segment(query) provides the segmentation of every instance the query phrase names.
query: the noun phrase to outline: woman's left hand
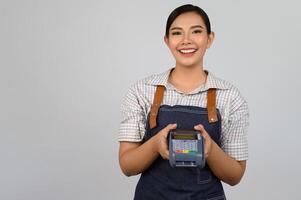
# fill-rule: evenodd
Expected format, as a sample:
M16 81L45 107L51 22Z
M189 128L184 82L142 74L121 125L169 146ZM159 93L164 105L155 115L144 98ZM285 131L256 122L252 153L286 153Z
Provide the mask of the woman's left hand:
M203 137L204 139L205 145L204 143L205 147L205 158L208 158L209 154L210 156L211 150L213 145L212 144L213 142L210 136L204 128L205 127L201 124L197 124L199 125L194 126L194 129L199 131Z

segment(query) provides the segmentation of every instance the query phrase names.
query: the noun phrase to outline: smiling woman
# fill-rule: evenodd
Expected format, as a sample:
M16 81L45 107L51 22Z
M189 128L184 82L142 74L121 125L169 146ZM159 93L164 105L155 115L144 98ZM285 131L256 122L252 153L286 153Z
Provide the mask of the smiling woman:
M210 72L204 69L203 60L207 49L213 44L214 34L211 30L209 18L201 8L188 4L176 8L170 15L167 21L164 41L170 50L175 59L175 66L160 74L149 76L137 82L130 87L122 103L122 110L123 118L120 125L119 138L120 145L119 152L119 160L122 171L128 176L142 174L137 185L134 199L144 200L157 199L171 200L182 199L226 199L221 181L231 185L236 185L241 179L244 173L248 156L246 133L249 119L249 115L247 103L236 87L225 81L216 77ZM175 130L196 130L204 139L204 153L206 161L205 167L172 167L169 163L168 135L170 131ZM181 149L186 153L190 149Z
M212 43L214 38L214 34L211 30L209 20L207 15L203 12L198 13L194 12L186 12L174 18L174 15L170 18L167 24L166 34L164 38L165 42L171 51L178 64L189 66L187 65L203 66L203 59L206 49L210 47ZM171 24L169 21L173 20ZM207 21L207 26L205 22L205 21ZM184 55L185 59L182 59ZM202 19L205 18L205 20Z

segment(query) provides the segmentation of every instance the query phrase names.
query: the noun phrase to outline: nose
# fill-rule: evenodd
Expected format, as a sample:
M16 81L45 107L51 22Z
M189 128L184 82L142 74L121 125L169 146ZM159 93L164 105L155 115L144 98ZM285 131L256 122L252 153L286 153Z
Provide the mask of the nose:
M191 44L192 43L190 37L190 35L188 34L184 34L183 40L182 40L181 44L184 45Z

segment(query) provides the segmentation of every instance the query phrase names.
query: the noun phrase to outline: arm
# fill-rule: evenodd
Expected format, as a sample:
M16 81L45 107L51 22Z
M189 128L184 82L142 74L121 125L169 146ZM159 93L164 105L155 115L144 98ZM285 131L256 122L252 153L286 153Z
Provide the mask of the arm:
M119 155L119 163L122 170L125 175L128 176L134 175L138 174L148 168L154 160L158 157L158 153L156 151L154 140L154 138L151 138L151 139L144 143L145 144L130 142L120 142Z
M211 151L207 158L207 162L210 168L216 176L225 182L232 186L233 186L239 183L245 171L246 165L246 161L238 161L234 159L228 155L213 141L212 142L212 146Z
M120 166L124 174L127 176L137 175L147 169L160 154L164 159L169 159L169 154L167 144L167 138L169 131L176 128L176 124L171 124L167 126L154 136L144 143L124 142L120 142L119 155L119 160Z
M196 125L195 129L200 131L205 140L205 153L206 161L208 165L214 174L216 176L221 180L226 183L227 183L232 186L233 186L239 183L244 173L246 166L246 161L238 161L234 159L228 155L211 139L209 134L206 131L202 125Z
M205 143L207 151L207 156L206 160L213 173L219 178L226 183L233 186L239 183L244 173L246 168L247 150L247 144L246 133L249 122L249 114L247 102L244 99L241 94L238 90L234 88L232 92L233 94L229 104L229 115L227 118L228 125L224 127L223 132L222 131L223 136L221 140L221 147L218 146L210 137L208 133L204 130L203 126L196 127L199 129L206 141Z

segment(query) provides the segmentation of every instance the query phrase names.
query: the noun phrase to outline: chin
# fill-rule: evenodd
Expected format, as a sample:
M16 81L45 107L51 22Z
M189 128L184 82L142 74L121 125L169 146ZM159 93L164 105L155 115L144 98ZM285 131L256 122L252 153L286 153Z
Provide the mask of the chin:
M190 67L199 66L200 64L200 62L178 62L179 65L186 67Z
M185 68L192 68L198 65L194 64L178 64L181 66Z

